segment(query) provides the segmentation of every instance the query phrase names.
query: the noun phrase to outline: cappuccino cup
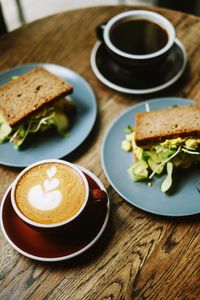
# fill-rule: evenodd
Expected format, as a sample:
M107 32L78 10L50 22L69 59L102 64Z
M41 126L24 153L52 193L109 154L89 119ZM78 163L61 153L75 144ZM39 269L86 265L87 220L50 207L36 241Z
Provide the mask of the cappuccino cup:
M94 190L90 190L87 178L81 170L75 165L66 161L53 159L54 160L44 160L33 164L23 170L17 177L12 186L11 193L11 200L14 210L21 219L28 224L36 228L44 228L48 229L53 228L59 228L76 221L85 208L91 198L102 201L105 196L105 192L99 189Z
M159 14L154 12L143 10L134 10L121 13L115 16L105 24L100 25L97 29L97 34L100 40L102 41L114 60L123 67L146 67L150 66L152 67L158 65L162 61L164 61L171 51L175 41L175 31L173 26L166 18Z

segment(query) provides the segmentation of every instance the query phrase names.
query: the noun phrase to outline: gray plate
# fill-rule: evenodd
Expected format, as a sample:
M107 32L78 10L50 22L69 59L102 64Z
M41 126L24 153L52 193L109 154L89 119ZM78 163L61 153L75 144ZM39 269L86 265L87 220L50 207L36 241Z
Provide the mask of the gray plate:
M197 189L200 188L200 172L199 168L192 168L175 172L173 178L173 189L169 194L160 192L160 186L164 176L155 178L151 187L148 187L147 183L143 182L134 182L128 177L127 168L131 163L133 158L133 154L124 152L121 148L121 143L124 138L124 128L126 128L128 124L134 124L134 117L137 111L145 111L145 102L141 102L140 104L132 107L113 122L105 137L102 149L102 162L104 171L110 183L117 192L127 201L133 205L145 211L160 215L169 216L185 216L200 213L200 194ZM174 105L183 105L193 102L190 100L175 98L159 98L157 99L147 101L151 110L164 108Z
M39 65L44 67L51 72L57 75L72 84L74 89L73 94L70 96L76 105L77 111L75 120L67 138L64 138L56 134L44 135L44 137L38 141L35 141L28 147L22 150L15 150L11 143L5 143L0 145L0 163L4 165L18 167L24 167L39 160L54 158L54 159L61 158L67 155L77 148L86 138L90 132L95 122L97 111L96 98L90 86L85 79L73 71L64 67L52 64L30 64L28 65L22 65L4 72L0 73L0 85L10 81L12 76L17 75L15 76L21 75L29 71Z

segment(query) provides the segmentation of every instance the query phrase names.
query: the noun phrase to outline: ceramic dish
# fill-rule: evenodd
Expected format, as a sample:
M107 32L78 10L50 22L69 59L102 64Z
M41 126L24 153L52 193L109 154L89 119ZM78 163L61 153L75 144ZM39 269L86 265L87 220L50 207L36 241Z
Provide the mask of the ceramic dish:
M97 42L94 47L91 53L91 66L94 73L99 80L107 86L117 91L130 94L146 94L160 91L170 86L176 82L180 78L184 71L187 63L187 55L184 47L182 43L177 39L176 39L171 53L164 63L162 63L156 71L154 70L147 72L140 71L139 73L136 69L130 70L125 69L119 66L113 59L110 54L105 47L101 42Z
M163 181L163 176L155 178L151 187L148 186L146 182L133 182L128 175L127 169L133 160L133 153L124 152L121 148L121 143L125 136L124 129L130 124L134 125L134 117L137 111L145 111L145 101L132 107L113 122L105 137L102 149L102 162L104 171L111 185L124 199L133 205L145 211L164 216L185 216L200 213L200 195L199 191L200 185L200 175L199 168L192 168L185 170L181 170L177 175L173 177L173 188L171 193L162 193L160 189L161 182ZM175 98L160 98L158 99L146 101L149 104L150 110L160 109L169 107L173 105L183 105L193 102L190 100Z
M73 71L64 67L52 64L32 64L28 65L22 65L12 69L0 73L0 85L1 85L11 80L12 76L19 76L29 71L39 65L43 67L67 81L73 85L73 94L69 96L74 101L77 110L75 119L67 137L63 138L57 134L45 134L45 138L36 140L28 147L22 150L15 150L12 143L5 143L0 145L0 164L17 167L25 167L39 160L54 158L54 159L61 158L69 154L77 148L87 137L93 127L96 118L97 110L96 99L92 89L85 79Z
M92 204L86 209L84 211L76 224L61 232L51 233L40 232L36 229L32 229L26 223L21 220L15 212L12 206L10 196L10 191L11 187L9 187L3 198L1 206L1 213L0 218L2 231L5 237L11 246L20 253L25 256L35 260L52 262L66 260L72 258L81 254L94 245L103 233L108 221L110 208L109 197L107 202L101 202ZM100 188L106 192L106 189L98 178L91 172L81 167L80 168L85 174L88 180L89 186L92 188Z

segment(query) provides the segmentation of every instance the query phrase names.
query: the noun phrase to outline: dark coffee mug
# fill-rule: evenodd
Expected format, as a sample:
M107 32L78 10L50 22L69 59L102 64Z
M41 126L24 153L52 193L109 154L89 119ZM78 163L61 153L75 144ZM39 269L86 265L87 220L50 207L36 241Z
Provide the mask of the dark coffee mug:
M98 38L102 41L109 52L115 61L124 67L152 67L159 64L166 59L166 58L170 53L173 47L175 40L175 31L173 25L164 17L159 14L150 11L140 10L134 10L130 11L124 12L115 16L106 23L100 25L97 29L97 34ZM151 23L155 26L160 27L160 31L166 35L166 41L162 47L151 53L139 54L135 54L120 48L118 45L114 44L112 37L115 28L120 28L126 22L138 21L138 20ZM115 37L115 39L119 39L124 38L128 39L128 35L130 32L127 24L127 31L128 32L124 31L124 36ZM146 37L144 35L144 43L149 43L145 39ZM121 43L123 44L123 39Z

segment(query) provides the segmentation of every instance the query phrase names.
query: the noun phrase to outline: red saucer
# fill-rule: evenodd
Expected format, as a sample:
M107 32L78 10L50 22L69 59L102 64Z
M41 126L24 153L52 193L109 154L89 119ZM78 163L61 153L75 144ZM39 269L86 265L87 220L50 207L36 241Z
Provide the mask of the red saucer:
M42 232L32 228L19 218L12 206L10 196L11 186L7 191L2 202L1 211L1 216L2 230L6 238L13 248L22 254L33 259L45 261L57 261L72 258L82 253L92 246L99 238L102 234L106 226L108 220L110 207L109 200L95 203L87 205L87 206L81 214L75 224L71 224L64 229L53 232ZM85 173L88 180L89 186L92 189L100 188L106 192L105 188L99 179L91 172L83 168L80 169Z

